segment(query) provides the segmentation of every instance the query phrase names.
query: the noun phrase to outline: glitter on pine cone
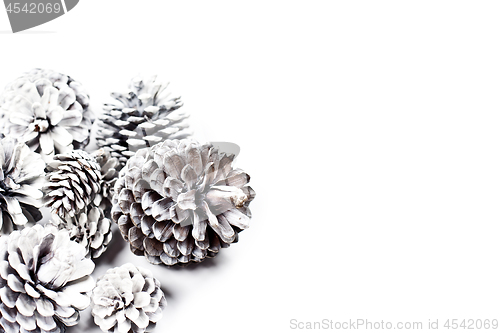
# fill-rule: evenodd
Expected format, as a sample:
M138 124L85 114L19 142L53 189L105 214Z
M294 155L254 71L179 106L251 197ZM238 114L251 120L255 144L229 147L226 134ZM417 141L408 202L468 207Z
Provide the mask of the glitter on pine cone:
M89 292L94 288L95 282L90 275L93 271L95 265L90 259L86 259L84 247L70 240L67 230L57 230L54 226L48 225L44 227L39 224L19 231L15 231L8 236L0 236L0 256L1 260L0 275L0 331L10 333L26 332L49 333L64 333L67 327L76 325L79 321L79 312L89 306L90 302Z
M2 134L12 136L25 143L33 150L41 154L48 161L52 155L85 147L89 143L91 126L95 118L89 106L89 97L80 83L63 74L48 70L34 69L8 85L2 95L2 108L6 121L2 128Z
M115 193L113 200L112 218L118 225L124 239L129 242L132 252L137 255L143 255L153 264L175 265L201 261L206 258L216 256L221 247L226 247L237 241L239 232L249 227L251 214L248 206L255 196L253 189L246 185L251 178L243 171L232 167L234 156L221 153L210 144L199 144L190 140L169 140L149 148L141 149L128 161L115 185Z
M167 139L183 139L190 135L187 122L188 115L178 110L183 104L180 97L172 97L168 89L168 83L157 82L156 75L146 80L140 77L134 78L129 85L129 90L123 93L111 93L112 97L118 101L114 104L104 104L103 113L97 121L96 139L98 146L104 148L110 152L112 156L119 159L122 168L127 160L139 149L152 146Z
M9 138L0 139L0 161L1 165L0 176L0 234L10 234L12 231L21 229L27 224L33 224L41 219L42 215L39 209L42 205L42 189L44 170L45 164L39 155L31 151L25 143L20 143L13 139Z
M97 281L96 286L92 293L91 300L91 308L95 323L105 332L134 333L139 333L150 332L155 327L157 322L161 319L163 310L166 306L166 302L163 291L161 290L159 281L153 277L150 271L130 264L126 264L122 266L110 269Z
M84 151L76 150L71 152L54 156L53 160L47 166L47 182L43 188L45 205L50 208L52 212L64 219L68 219L74 217L76 213L83 209L93 202L96 196L101 190L101 180L102 178L100 166L95 157Z

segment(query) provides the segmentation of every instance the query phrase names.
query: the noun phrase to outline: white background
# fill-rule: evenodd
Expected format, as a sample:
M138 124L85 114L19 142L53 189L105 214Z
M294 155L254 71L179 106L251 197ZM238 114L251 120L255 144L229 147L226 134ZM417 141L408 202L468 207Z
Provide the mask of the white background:
M130 261L151 269L167 292L169 306L157 332L291 332L290 320L306 321L364 319L375 321L419 321L455 319L500 319L500 242L500 95L499 1L269 1L86 1L59 19L21 34L10 34L6 12L0 9L0 82L2 86L32 67L46 67L71 75L89 88L96 112L112 90L122 90L136 73L157 73L171 82L172 89L181 94L200 140L237 142L242 149L236 164L250 173L257 196L251 206L254 215L251 228L240 235L240 242L223 251L219 257L196 268L172 269L148 265L144 258L132 256L126 248L109 263L101 262L96 277L109 267ZM85 312L79 329L92 327Z

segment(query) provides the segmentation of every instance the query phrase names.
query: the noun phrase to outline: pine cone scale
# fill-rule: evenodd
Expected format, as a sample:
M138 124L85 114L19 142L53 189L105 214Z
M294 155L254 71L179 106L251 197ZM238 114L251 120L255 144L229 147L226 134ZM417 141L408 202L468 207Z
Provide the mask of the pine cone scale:
M31 151L28 146L13 139L9 138L0 139L0 167L1 171L0 188L0 234L8 234L14 230L19 230L28 224L32 224L40 220L43 217L39 210L42 205L42 193L41 191L45 164L39 155Z
M94 120L94 116L89 106L89 97L80 84L76 82L70 77L51 71L36 69L25 74L9 85L4 92L4 102L1 113L5 121L1 129L4 136L11 136L28 145L32 150L42 154L43 160L50 160L51 155L82 148L88 144L90 136L90 129Z

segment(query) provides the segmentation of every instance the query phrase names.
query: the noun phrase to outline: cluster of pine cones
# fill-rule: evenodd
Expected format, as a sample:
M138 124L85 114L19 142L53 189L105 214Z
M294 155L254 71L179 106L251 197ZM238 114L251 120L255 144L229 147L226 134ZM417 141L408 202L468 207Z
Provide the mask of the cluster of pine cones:
M166 83L160 82L154 77L148 79L134 78L126 91L111 94L115 102L104 105L98 117L92 111L89 95L81 84L70 77L50 70L34 69L10 83L0 95L0 248L0 332L46 333L65 332L66 328L78 324L80 311L90 306L96 324L105 332L136 333L150 332L161 318L166 301L158 280L146 269L129 264L110 269L95 281L91 275L94 269L94 260L103 254L112 240L113 229L117 227L133 253L145 257L149 263L169 266L184 265L216 256L220 250L238 241L238 233L249 227L250 215L249 205L256 195L248 183L251 177L242 170L233 168L234 155L219 151L213 144L197 142L190 131L180 97L171 94ZM51 214L49 222L44 224L41 207L48 207ZM95 133L96 151L88 151L91 133Z

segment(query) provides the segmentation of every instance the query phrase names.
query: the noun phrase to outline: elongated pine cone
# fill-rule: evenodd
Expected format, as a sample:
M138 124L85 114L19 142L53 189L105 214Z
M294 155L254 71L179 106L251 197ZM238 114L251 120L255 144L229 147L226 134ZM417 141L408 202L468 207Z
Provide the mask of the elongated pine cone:
M137 333L150 332L155 326L162 316L162 312L166 306L166 302L163 291L161 290L159 281L153 277L151 272L145 269L129 264L128 264L108 270L105 275L98 279L96 286L92 293L91 300L92 298L91 307L95 322L104 332Z
M52 212L64 219L69 219L85 207L92 203L101 189L101 178L100 165L92 155L80 150L76 150L71 152L54 156L53 160L47 166L47 182L43 188L45 205L50 208Z
M102 209L91 204L78 212L73 217L62 219L57 215L54 215L51 223L58 227L60 229L65 229L69 231L70 239L80 244L86 248L86 257L93 259L98 258L106 249L112 238L112 234L111 221L105 217Z
M141 77L133 78L126 93L111 93L112 97L117 100L117 104L104 104L103 113L97 121L96 141L98 145L110 151L111 155L119 159L122 167L131 156L140 148L149 147L166 139L182 139L190 135L187 122L187 115L177 110L183 105L179 97L173 97L167 89L168 83L157 82L155 75L145 81Z
M144 255L151 263L168 265L185 264L191 261L198 262L207 257L215 256L221 247L226 247L237 241L238 233L242 230L248 228L251 215L248 206L255 196L255 192L247 184L251 178L240 169L233 169L232 164L235 155L222 154L210 144L202 145L190 140L168 140L151 148L141 149L130 159L117 180L113 202L112 218L118 225L123 236L130 244L131 250L137 255Z
M15 230L21 229L28 223L35 223L41 219L42 215L39 209L42 205L42 189L44 170L45 164L39 155L31 151L25 143L20 143L11 138L5 138L0 140L0 161L1 165L0 176L0 234L8 234Z
M103 210L105 217L111 219L110 214L112 206L112 199L114 191L114 186L118 177L119 162L117 158L111 157L109 152L101 148L92 154L96 159L97 162L100 166L100 171L102 176L101 183L101 190L96 196L94 203L98 206Z
M47 70L36 69L27 73L7 86L2 96L4 101L2 108L8 120L2 128L4 136L10 135L27 144L32 150L40 153L45 160L50 160L51 155L82 148L89 143L91 126L95 118L89 106L89 97L80 83L65 75Z
M67 326L75 326L79 320L79 312L89 306L90 302L89 292L95 287L94 279L90 276L94 268L94 263L89 259L85 259L85 249L80 245L70 240L68 231L58 230L53 226L46 226L36 225L19 231L15 231L8 236L0 236L0 331L10 333L26 332L47 333L64 333Z

